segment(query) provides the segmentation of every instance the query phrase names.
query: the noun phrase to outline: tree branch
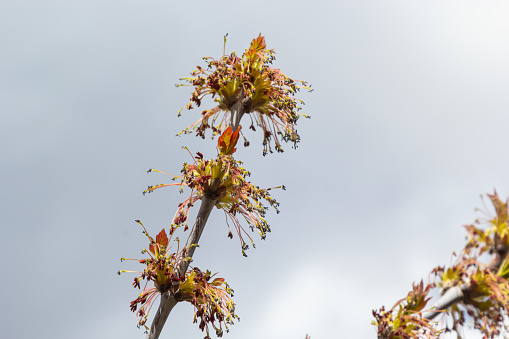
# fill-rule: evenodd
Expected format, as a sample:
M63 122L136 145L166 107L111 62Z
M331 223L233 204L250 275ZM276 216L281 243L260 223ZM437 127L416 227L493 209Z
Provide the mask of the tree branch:
M241 119L245 112L245 109L243 101L243 100L238 99L233 105L230 109L231 118L230 120L230 124L233 132L235 132L239 126L240 122Z
M186 245L187 250L186 259L189 259L181 262L179 269L179 274L180 276L184 275L187 269L197 247L200 238L212 209L216 203L216 199L212 199L206 196L203 196L201 204L200 209L196 218L195 223L188 238Z
M428 311L423 313L422 317L431 320L443 312L440 311L445 310L454 304L462 300L465 294L463 293L467 293L470 286L466 285L459 286L455 286L448 289L435 304L432 311Z
M186 258L192 258L195 250L211 211L216 202L216 198L212 198L204 195L202 199L201 206L190 234L186 245L187 251ZM160 304L149 331L145 339L158 339L166 321L172 309L178 302L173 295L172 296L169 290L161 294L161 299ZM180 264L179 271L180 276L186 272L191 260L185 260ZM219 183L211 182L211 189L216 190Z
M154 317L152 324L148 333L146 339L157 339L159 336L170 313L173 308L178 302L173 295L171 295L169 291L165 291L167 292L162 293L159 307L155 316Z
M432 311L428 311L423 313L422 317L431 320L443 312L439 312L445 310L451 306L459 302L473 290L477 286L470 284L464 284L462 285L453 287L448 289L440 298L435 304ZM492 261L487 267L492 271L497 271L499 268L503 260L507 255L508 249L504 246L500 247L502 248L497 249L497 253Z

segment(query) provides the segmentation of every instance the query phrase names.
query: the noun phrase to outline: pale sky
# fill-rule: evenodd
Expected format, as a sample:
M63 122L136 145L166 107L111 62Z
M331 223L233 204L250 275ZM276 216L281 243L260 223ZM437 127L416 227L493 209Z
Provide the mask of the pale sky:
M185 198L174 188L166 188L144 197L141 193L147 186L165 182L169 177L145 171L151 167L176 174L190 157L180 146L215 157L215 142L175 134L197 119L201 110L184 111L179 119L176 112L189 101L191 89L174 86L207 56L220 57L225 33L229 33L226 49L240 54L261 31L277 54L276 66L292 78L310 82L316 91L299 95L306 103L303 112L313 118L299 120L298 129L302 139L298 149L262 157L260 137L247 132L252 146L238 149L237 158L244 161L253 183L265 188L284 184L288 190L274 192L282 213L267 215L273 231L262 241L243 258L238 239L228 240L223 212L214 210L194 258L194 265L217 272L236 290L234 299L240 319L223 338L303 339L307 332L314 338L376 338L372 311L406 296L414 281L426 280L434 266L451 264L451 253L465 246L465 226L481 215L474 210L483 205L479 195L497 190L504 199L509 195L509 114L509 3L505 1L244 1L74 0L4 0L0 2L0 138L1 210L0 267L2 271L0 338L114 338L135 339L145 337L128 305L140 293L131 286L134 275L115 275L119 269L142 269L132 262L120 263L120 257L140 258L148 243L135 219L141 219L153 235L169 225L178 203ZM160 338L201 339L204 335L193 321L193 307L184 303L173 310ZM467 339L482 337L467 331Z

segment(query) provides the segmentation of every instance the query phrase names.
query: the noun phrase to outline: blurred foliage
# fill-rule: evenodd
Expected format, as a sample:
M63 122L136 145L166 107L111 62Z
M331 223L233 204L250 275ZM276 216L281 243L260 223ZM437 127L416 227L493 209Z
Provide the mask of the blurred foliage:
M451 288L456 287L461 289L463 297L448 308L446 313L442 312L445 324L444 332L455 331L459 339L463 338L461 329L469 315L472 319L474 328L478 330L483 334L483 338L493 338L502 333L508 334L508 328L504 320L509 313L509 285L507 281L509 274L509 234L508 201L503 202L496 193L487 195L495 209L495 216L486 211L487 219L477 219L474 224L465 226L468 236L467 244L452 267L437 267L431 272L435 277L435 283L428 283L425 289L420 288L416 293L416 286L411 293L418 294L422 291L428 291L436 286L440 289L442 295ZM378 338L434 338L439 336L440 332L432 329L435 324L422 317L421 311L426 304L427 299L421 297L417 303L419 310L413 306L413 300L405 299L398 301L391 311L386 312L383 307L378 311L373 311L376 320L374 324L378 327ZM481 255L490 259L488 263L483 263L480 259Z

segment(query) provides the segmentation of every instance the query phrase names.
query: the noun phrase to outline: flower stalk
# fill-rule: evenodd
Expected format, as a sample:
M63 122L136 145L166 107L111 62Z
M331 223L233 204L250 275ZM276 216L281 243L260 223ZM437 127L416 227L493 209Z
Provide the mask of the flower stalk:
M173 176L172 181L179 179L179 182L150 186L143 193L149 193L161 187L180 186L180 192L190 189L190 194L178 207L167 234L164 229L153 239L140 221L150 243L149 250L142 250L151 258L138 260L132 258L147 267L134 280L134 288L141 288L141 281L146 280L145 287L139 296L131 302L131 310L136 313L139 325L147 329L147 339L158 339L171 311L178 302L190 302L195 308L194 320L202 331L206 331L205 339L209 339L209 324L220 338L235 319L239 319L235 312L235 305L231 299L233 292L223 278L214 278L210 271L203 271L190 265L211 211L215 207L224 211L229 232L228 237L233 238L229 223L233 223L241 242L242 253L246 256L245 251L248 247L243 238L244 233L249 237L254 247L254 242L242 226L238 217L242 216L252 231L256 229L263 240L270 229L265 217L267 209L262 203L268 203L279 213L277 201L269 195L269 191L274 188L261 189L247 180L250 175L233 156L240 134L244 139L244 146L250 145L241 132L241 119L249 113L251 121L250 129L256 131L255 124L263 130L263 153L272 152L271 143L274 142L276 151L283 152L280 140L293 142L294 148L300 139L295 127L299 116L310 117L298 112L303 101L292 96L302 88L312 91L306 82L292 79L270 65L275 58L275 51L266 49L265 38L260 35L252 41L250 46L240 58L234 52L219 59L204 58L208 65L206 70L198 66L190 78L181 79L195 88L187 109L193 108L193 103L199 107L204 96L211 94L218 106L202 112L202 118L180 133L195 132L204 139L206 129L211 128L214 136L219 135L217 148L218 154L215 159L206 160L200 152L196 153L191 164L184 163L181 175ZM190 232L185 247L171 253L169 243L176 230L181 227L187 232L189 211L200 200L200 207ZM145 325L151 307L160 295L160 303L150 327ZM147 172L164 172L152 169Z

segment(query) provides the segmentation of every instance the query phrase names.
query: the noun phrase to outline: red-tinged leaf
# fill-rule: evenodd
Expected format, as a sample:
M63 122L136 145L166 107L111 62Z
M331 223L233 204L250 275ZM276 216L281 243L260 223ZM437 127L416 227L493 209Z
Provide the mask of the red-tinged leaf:
M156 254L156 248L155 244L150 244L149 247L150 252L154 255Z
M166 248L168 246L169 242L168 238L164 229L156 236L156 243Z
M218 147L220 151L221 154L223 154L227 155L232 154L236 151L235 147L239 138L239 132L240 128L239 128L234 132L232 132L232 130L231 126L223 132L223 134L219 137L218 142Z
M247 56L251 57L255 56L257 53L265 49L266 48L265 37L260 34L258 37L252 40L249 50L247 54L250 54Z
M263 37L260 33L259 36L255 39L253 39L252 43L252 47L253 47L257 50L261 50L266 48L266 44L264 36Z
M495 191L493 195L491 194L487 194L494 206L497 214L498 220L498 221L502 223L506 221L508 219L508 215L509 201L503 202L499 197L496 191Z
M223 284L225 280L224 278L216 278L212 281L211 285L214 286L219 286Z

